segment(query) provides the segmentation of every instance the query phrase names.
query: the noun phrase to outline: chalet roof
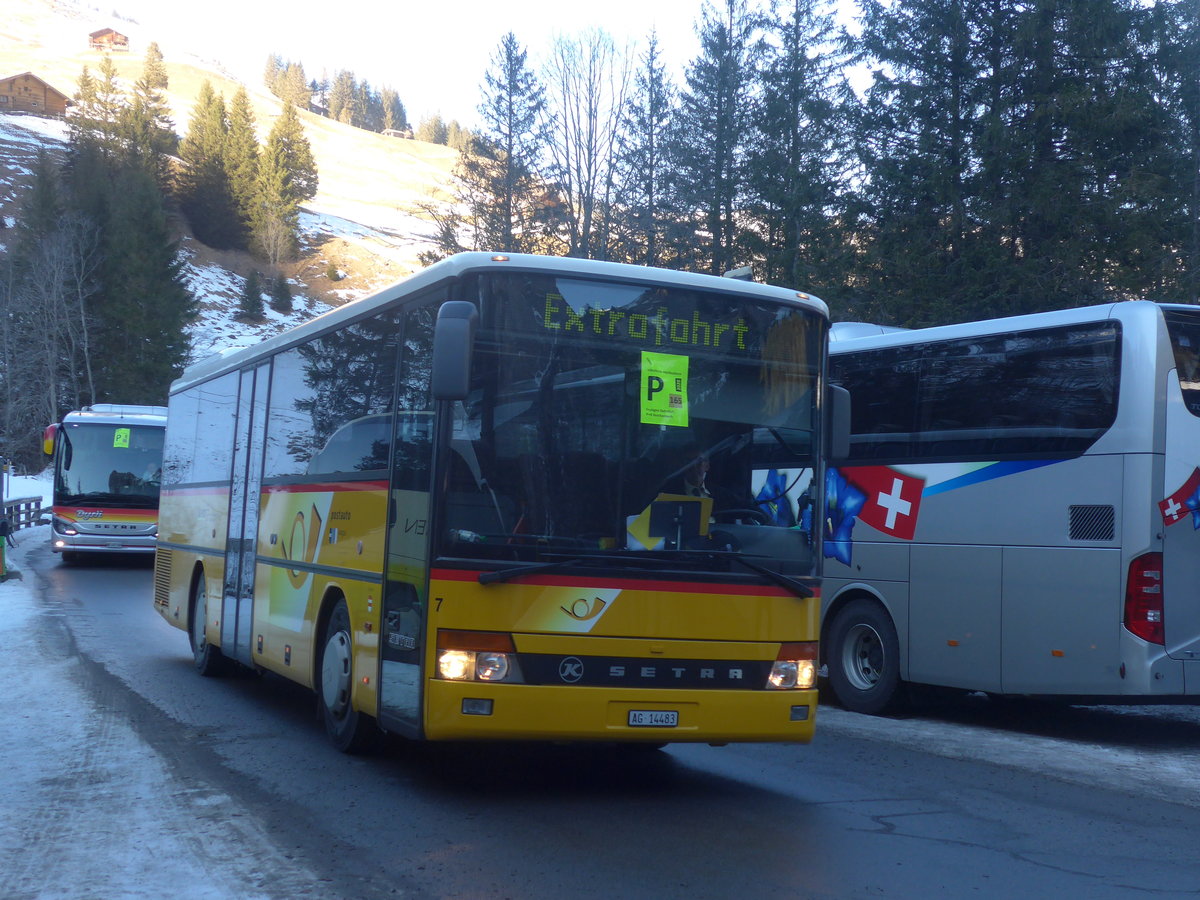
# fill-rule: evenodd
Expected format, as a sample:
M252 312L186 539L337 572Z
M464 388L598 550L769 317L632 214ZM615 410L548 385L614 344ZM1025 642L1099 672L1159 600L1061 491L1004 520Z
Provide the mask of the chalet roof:
M89 34L89 38L95 38L110 34L117 35L122 37L126 36L110 27L105 27Z
M49 90L54 92L65 99L70 99L68 95L59 90L32 72L27 71L9 76L0 77L0 82L9 81L24 77L28 77L38 82Z

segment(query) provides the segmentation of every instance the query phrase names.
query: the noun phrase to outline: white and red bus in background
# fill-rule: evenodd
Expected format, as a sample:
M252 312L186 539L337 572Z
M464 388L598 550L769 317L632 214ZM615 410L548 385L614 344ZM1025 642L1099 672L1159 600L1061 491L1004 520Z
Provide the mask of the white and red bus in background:
M834 325L830 377L849 391L852 399L850 453L828 470L822 643L830 687L845 707L878 714L892 708L906 683L1006 695L1052 697L1069 702L1200 702L1200 307L1134 301L918 330Z
M75 561L81 554L154 554L156 544L163 443L167 411L165 407L106 404L97 404L66 414L61 421L45 428L42 451L53 459L52 549L67 562Z

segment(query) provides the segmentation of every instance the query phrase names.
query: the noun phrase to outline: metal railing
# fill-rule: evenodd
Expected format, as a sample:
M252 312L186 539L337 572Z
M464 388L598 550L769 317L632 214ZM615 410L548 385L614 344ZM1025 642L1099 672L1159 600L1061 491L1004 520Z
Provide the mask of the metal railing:
M26 527L32 527L40 524L42 499L39 497L7 498L0 506L0 517L8 520L11 530L15 531Z

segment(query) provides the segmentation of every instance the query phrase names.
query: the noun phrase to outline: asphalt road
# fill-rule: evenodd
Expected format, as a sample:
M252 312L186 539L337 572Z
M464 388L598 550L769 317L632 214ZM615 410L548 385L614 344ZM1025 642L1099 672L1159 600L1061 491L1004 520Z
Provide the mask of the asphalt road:
M345 757L327 746L310 694L271 675L202 679L193 671L186 637L153 612L151 566L61 566L47 549L30 542L19 554L33 607L21 628L0 632L0 678L19 688L0 703L0 716L23 716L18 740L0 744L0 781L15 800L0 817L0 871L7 871L5 897L454 897L458 898L687 897L1184 897L1200 892L1199 721L1192 711L998 707L973 697L948 702L899 719L874 719L822 706L813 745L674 746L653 753L519 745L450 747L392 742L371 758Z

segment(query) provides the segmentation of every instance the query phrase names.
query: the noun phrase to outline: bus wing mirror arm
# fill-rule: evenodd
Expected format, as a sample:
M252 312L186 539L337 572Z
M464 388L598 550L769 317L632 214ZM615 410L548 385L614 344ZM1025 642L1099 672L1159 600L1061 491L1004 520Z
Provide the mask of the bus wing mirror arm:
M837 384L830 384L827 388L829 441L829 457L836 461L844 460L849 456L850 448L851 413L851 396L847 389Z
M478 315L475 305L466 301L446 301L439 309L434 335L431 386L434 401L466 400L470 387L471 357Z

